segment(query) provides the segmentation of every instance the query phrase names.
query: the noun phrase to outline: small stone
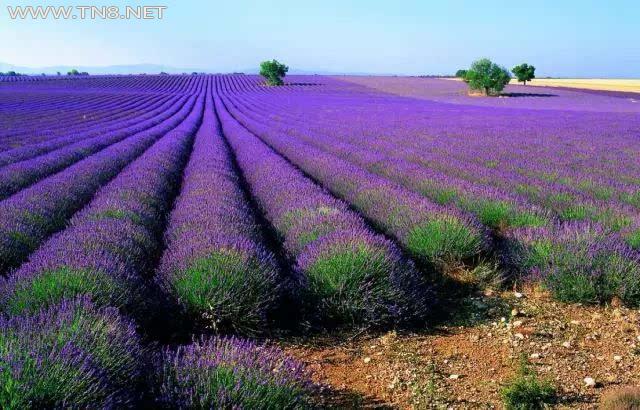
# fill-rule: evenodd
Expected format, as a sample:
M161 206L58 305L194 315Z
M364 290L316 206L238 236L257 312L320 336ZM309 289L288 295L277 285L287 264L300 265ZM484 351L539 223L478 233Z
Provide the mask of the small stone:
M580 323L580 321L576 320L572 320L570 323L573 325L579 325Z
M590 387L594 387L596 386L596 382L593 378L589 377L585 377L584 380L585 386Z
M617 362L621 362L622 360L622 356L618 355L615 355L614 357L614 361Z
M519 320L518 321L514 321L512 325L513 325L514 329L515 328L522 326L523 322L524 321Z
M460 378L460 375L456 374L451 374L449 377L449 379L456 380Z
M366 357L363 359L364 363L368 363L372 360L371 359L370 357Z
M566 348L571 348L571 343L567 341L565 342L564 343L563 341L562 346Z
M387 387L391 390L395 389L396 386L399 381L398 377L397 376L390 382Z
M533 353L530 355L530 359L538 359L540 358L540 354L538 353Z
M511 314L511 316L517 316L519 313L520 312L516 309L512 309Z
M521 333L518 333L514 334L514 337L518 339L523 340L525 338L523 334Z
M501 317L500 321L504 323L505 321L506 323L506 318L505 317Z
M518 292L514 292L514 296L519 299L519 298L523 298L525 296L522 293Z

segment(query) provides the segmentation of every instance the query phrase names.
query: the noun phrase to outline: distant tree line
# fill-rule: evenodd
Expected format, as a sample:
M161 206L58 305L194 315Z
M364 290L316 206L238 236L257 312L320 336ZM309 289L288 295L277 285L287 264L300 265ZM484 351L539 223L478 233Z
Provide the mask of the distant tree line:
M466 82L471 90L481 93L488 96L498 94L502 92L511 79L511 73L505 68L497 64L486 58L482 58L473 62L469 69L461 69L456 72L455 76ZM530 81L535 78L535 67L526 63L523 63L512 68L511 72L516 76L517 80L525 85L527 81Z
M68 77L69 76L87 76L90 74L87 72L80 72L76 69L73 69L67 72Z
M2 72L0 72L0 76L12 76L10 77L19 76L24 76L25 74L18 73L14 71L7 71L6 73Z

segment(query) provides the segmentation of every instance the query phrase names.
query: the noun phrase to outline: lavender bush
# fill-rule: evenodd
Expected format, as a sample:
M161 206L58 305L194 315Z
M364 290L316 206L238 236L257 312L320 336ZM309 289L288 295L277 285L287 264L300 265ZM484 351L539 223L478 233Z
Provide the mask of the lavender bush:
M141 367L143 354L133 325L119 315L115 309L96 309L86 298L73 301L65 300L30 317L0 318L0 406L7 409L42 408L123 407L130 405L136 398L136 389L141 381Z
M199 340L187 346L180 346L175 350L164 350L159 366L158 403L168 408L230 408L263 409L289 409L308 408L307 398L311 385L305 370L301 364L287 357L279 349L258 345L252 342L234 338L214 338Z

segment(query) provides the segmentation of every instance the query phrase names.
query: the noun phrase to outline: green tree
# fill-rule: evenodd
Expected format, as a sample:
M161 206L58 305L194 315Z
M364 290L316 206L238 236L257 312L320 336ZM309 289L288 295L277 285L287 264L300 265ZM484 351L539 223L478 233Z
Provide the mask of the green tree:
M72 76L80 75L79 71L77 69L74 69L70 70L67 74L67 75Z
M523 85L526 85L526 82L531 80L535 78L535 68L534 66L523 63L512 68L511 70L516 77L519 82L523 82Z
M268 85L275 86L283 85L284 83L282 79L288 71L288 67L274 59L270 61L265 61L260 64L260 74L265 78Z
M467 72L465 79L469 85L470 89L481 91L486 95L492 95L500 93L508 83L511 77L507 69L496 64L488 59L484 58L474 62L471 67Z
M467 70L461 69L459 70L457 70L455 74L455 77L463 79L465 79L467 72Z

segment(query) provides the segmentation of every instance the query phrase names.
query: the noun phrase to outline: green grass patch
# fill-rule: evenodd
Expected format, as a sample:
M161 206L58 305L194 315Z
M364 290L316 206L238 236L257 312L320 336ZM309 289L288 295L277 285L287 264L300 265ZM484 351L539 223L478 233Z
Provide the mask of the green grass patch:
M632 221L630 217L626 215L616 213L616 211L612 209L606 209L599 213L595 213L593 217L594 220L601 223L615 232L617 232L626 227L630 225Z
M587 205L579 204L571 205L565 207L559 211L559 217L564 221L575 221L584 220L588 218L595 213L595 209L592 207Z
M279 230L286 232L293 228L307 218L314 218L318 216L325 215L327 216L336 214L340 211L334 207L321 206L316 208L306 208L291 210L282 215L277 224Z
M525 227L537 227L546 225L547 221L545 218L530 212L517 210L509 203L502 201L479 200L467 201L464 205L465 208L476 215L482 224L492 229L499 229Z
M551 381L544 380L540 380L535 372L527 362L526 357L521 357L519 366L517 376L506 384L501 391L502 399L506 410L526 410L543 409L554 403L557 398L556 388Z
M440 205L451 204L458 200L458 194L457 190L438 187L427 183L423 183L420 188L420 192L425 196L429 198Z
M198 317L214 328L227 327L246 333L256 332L262 330L265 311L276 297L276 288L273 282L273 267L254 258L232 249L218 249L205 257L197 259L186 269L176 273L171 285L177 298L190 313Z
M375 304L387 298L391 291L388 279L393 268L390 263L386 253L386 249L377 249L364 243L344 246L337 244L328 250L323 252L305 271L308 279L308 289L315 310L326 321L345 323L362 321L366 316L367 311L376 309Z
M89 295L97 304L106 304L114 296L123 292L118 282L108 275L100 271L76 269L68 267L62 267L54 270L45 271L34 277L29 282L18 284L12 294L7 296L5 305L3 309L7 314L16 315L27 313L33 313L58 303L64 299L70 299L80 295Z
M480 251L482 247L482 239L479 233L474 232L468 227L458 220L452 217L444 217L431 220L415 227L410 231L405 240L407 248L414 256L427 263L434 264L454 262L477 255Z
M638 191L632 194L628 193L623 193L620 197L621 201L622 201L633 206L637 208L640 208L640 191Z
M626 236L625 240L628 245L633 249L636 250L640 250L640 229L639 229Z
M91 215L91 219L97 220L106 219L119 219L123 220L126 219L131 221L137 224L142 225L143 221L139 215L134 212L125 210L115 209L108 209Z

